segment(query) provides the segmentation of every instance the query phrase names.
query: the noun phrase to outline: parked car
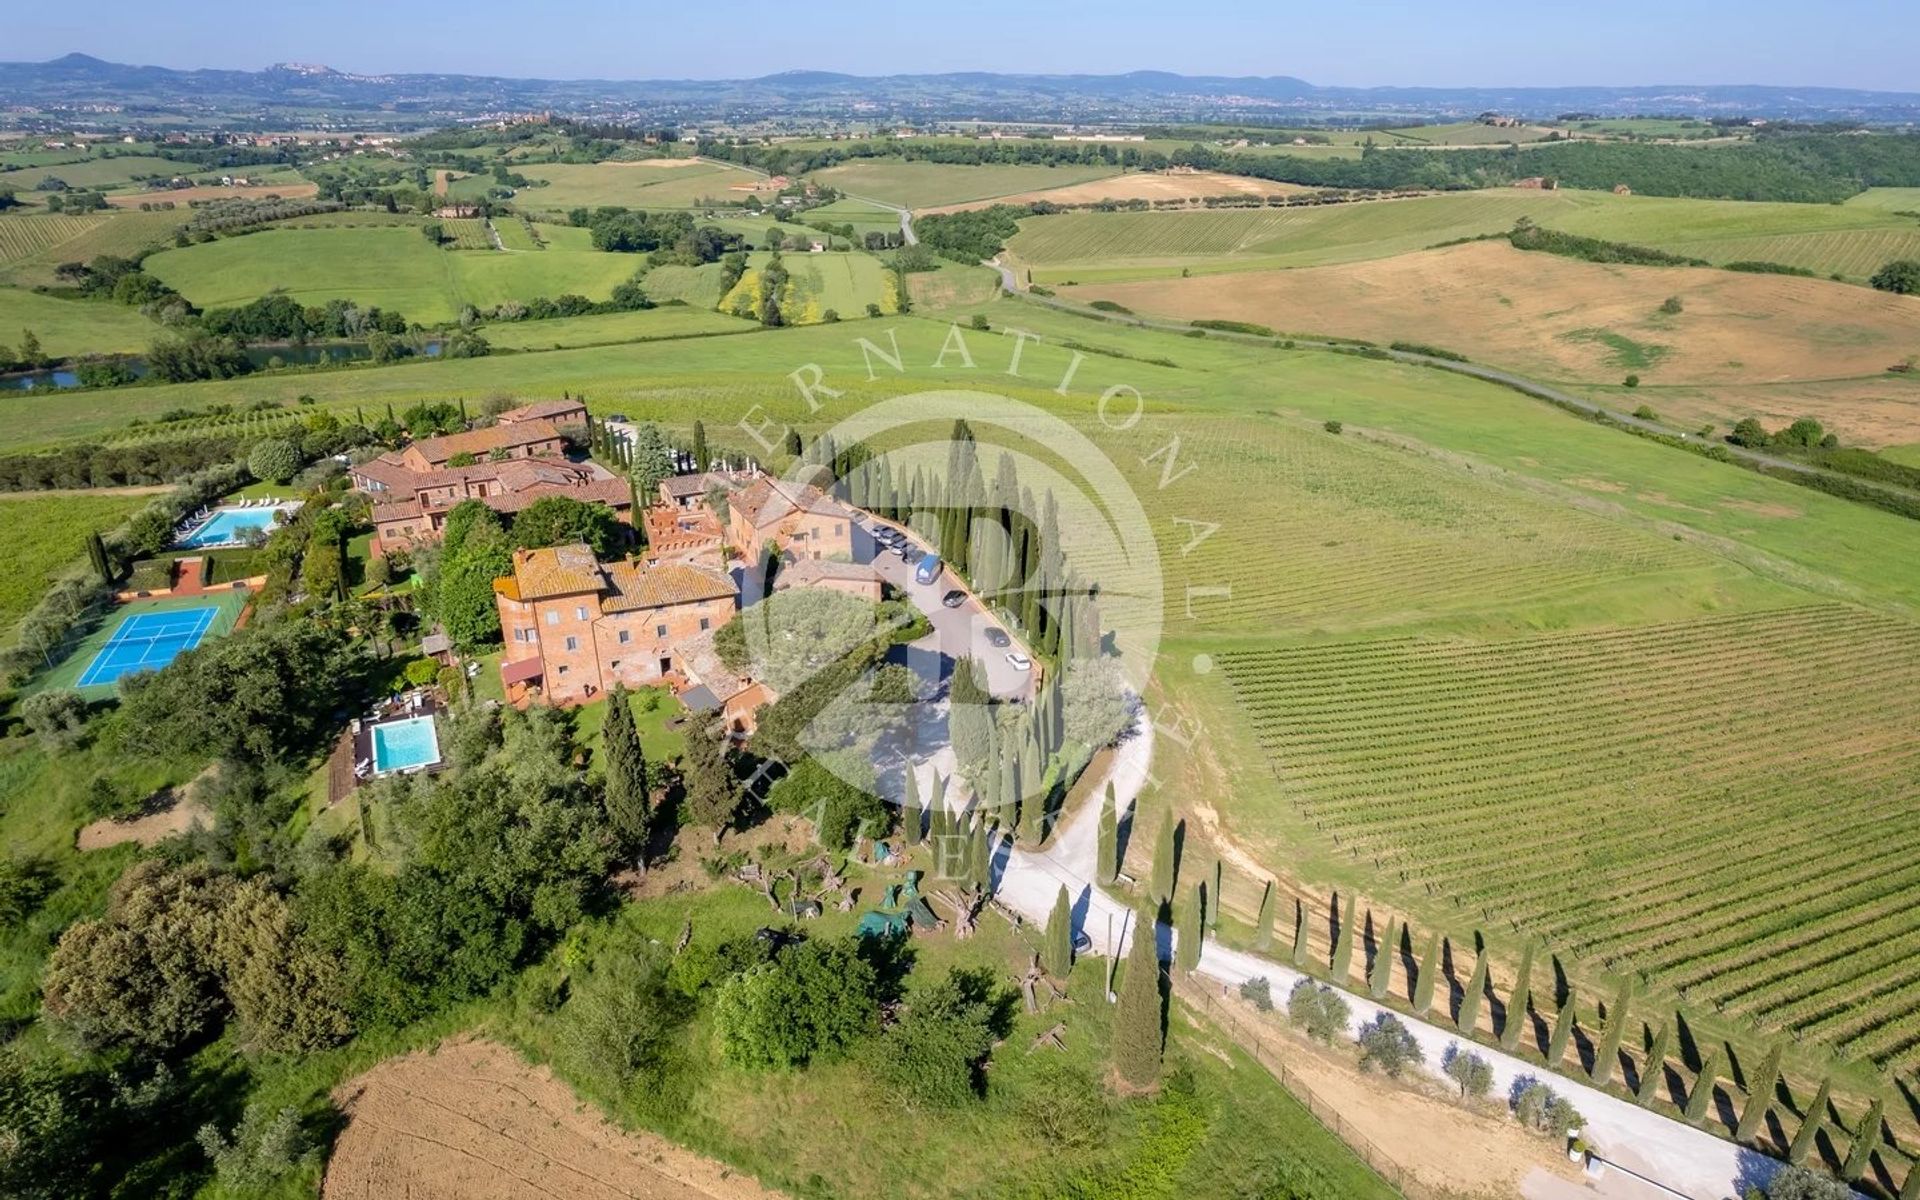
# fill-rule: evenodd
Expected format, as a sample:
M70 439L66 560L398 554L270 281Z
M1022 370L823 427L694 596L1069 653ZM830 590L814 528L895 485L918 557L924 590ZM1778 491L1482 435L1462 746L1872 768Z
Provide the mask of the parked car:
M989 626L984 633L985 639L990 645L996 648L1004 648L1011 645L1011 638L1005 631L997 627Z
M1093 942L1090 936L1083 930L1075 933L1073 940L1073 950L1076 955L1083 955L1089 953L1093 948Z
M916 546L906 545L901 548L900 554L904 562L909 565L914 565L920 563L928 557L925 551Z
M1011 651L1004 657L1017 670L1024 672L1029 671L1032 665L1031 659L1023 653L1016 651Z
M927 555L918 559L909 559L909 563L917 563L915 582L923 586L933 584L938 578L942 569L942 563L938 555Z
M967 599L965 591L955 589L947 592L942 598L942 605L948 608L957 608L963 605Z

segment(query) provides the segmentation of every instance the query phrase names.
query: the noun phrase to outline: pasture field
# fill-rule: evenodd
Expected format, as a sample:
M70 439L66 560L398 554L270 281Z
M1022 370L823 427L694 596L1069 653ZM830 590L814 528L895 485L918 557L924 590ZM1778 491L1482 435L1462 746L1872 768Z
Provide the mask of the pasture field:
M1314 190L1297 185L1223 173L1193 171L1189 172L1136 172L992 199L940 206L924 211L931 213L962 211L984 208L996 203L1023 204L1044 201L1065 205L1095 203L1103 200L1196 201L1207 197L1293 195Z
M670 264L651 269L645 277L642 288L655 303L676 300L698 309L713 310L722 298L720 263L710 263L697 266Z
M1874 187L1846 200L1846 207L1882 210L1890 212L1920 213L1920 188Z
M202 307L238 305L280 288L306 305L340 297L394 310L417 322L435 323L453 320L464 303L486 308L508 300L576 293L600 300L641 266L640 257L560 247L541 254L460 254L438 249L411 227L280 229L163 252L147 260L146 269Z
M1349 262L1421 250L1443 241L1504 231L1523 215L1539 220L1567 204L1558 194L1504 190L1289 209L1246 209L1113 213L1077 212L1025 219L1007 249L1017 264L1032 269L1034 282L1102 282L1179 276L1186 269L1194 273L1255 270Z
M77 300L39 294L15 288L0 287L0 345L17 348L22 330L32 330L48 357L60 358L90 353L136 353L144 350L161 331L161 327L132 308L106 301Z
M866 317L866 304L876 303L884 314L896 312L899 306L891 275L877 258L863 253L788 253L781 255L789 277L779 302L787 325L808 325L821 323L829 310L843 319ZM760 275L772 258L769 252L755 252L749 256L749 267L731 291L717 301L718 310L743 317L752 315L757 300Z
M1549 380L1617 383L1626 371L1638 372L1646 385L1771 383L1882 376L1888 367L1920 352L1920 302L1827 280L1706 269L1601 265L1550 254L1521 252L1495 240L1335 266L1074 287L1065 293L1076 300L1107 298L1140 313L1250 321L1293 333L1315 332L1379 342L1409 340L1450 349L1481 361ZM1670 314L1660 309L1669 297L1680 299L1682 311ZM1906 379L1890 381L1905 392Z
M530 223L517 216L495 217L491 222L494 231L499 237L501 248L509 251L536 252L545 248L541 242L535 240L535 233Z
M1121 168L1101 166L988 165L970 166L891 159L860 159L813 173L813 180L847 193L915 210L1015 195L1118 175Z
M1578 960L1649 974L1695 1005L1825 1046L1846 1059L1902 1070L1919 1061L1920 913L1908 900L1916 884L1914 803L1920 800L1920 744L1910 734L1920 707L1920 625L1835 604L1636 627L1501 640L1414 638L1235 651L1221 656L1231 686L1297 815L1388 878L1416 882L1511 932L1526 929Z
M58 178L74 188L100 189L124 186L141 179L156 177L171 178L176 176L191 177L205 172L194 164L147 156L126 155L110 157L91 156L85 160L44 166L26 167L14 171L0 172L0 184L15 188L23 202L30 202L37 196L44 199L45 193L34 193L33 189L47 178Z
M288 199L310 198L317 194L318 186L294 176L289 181L242 187L226 187L219 184L157 190L142 189L116 193L108 196L108 203L116 207L136 209L142 204L170 202L184 210L189 204L244 199L263 199L273 197Z
M1368 132L1357 135L1363 145L1369 132L1379 145L1436 146L1497 146L1540 141L1548 136L1549 130L1539 126L1521 126L1497 127L1472 121L1435 125L1412 126Z
M669 305L645 310L511 323L495 323L484 326L481 333L496 350L550 350L604 345L656 339L747 332L757 328L754 324L710 310L677 305Z
M0 554L10 568L0 580L0 629L6 630L10 642L12 627L40 598L50 577L86 558L86 534L112 528L152 499L149 495L124 493L39 495L32 493L0 493Z
M804 220L853 225L857 237L873 230L884 233L897 232L900 227L900 217L896 211L871 202L854 199L844 198L810 209L803 216Z
M515 169L530 179L545 180L547 185L520 189L514 197L515 207L523 212L558 212L581 206L615 205L646 209L701 208L703 201L741 199L748 193L729 190L735 184L754 184L764 177L741 168L692 159L652 159L633 162L607 162L592 164L524 164Z
M440 223L449 249L458 250L490 251L494 248L485 219L443 219Z
M24 287L55 283L54 271L62 262L87 261L101 254L127 257L170 240L188 216L179 210L168 212L127 212L79 217L50 214L0 217L0 282ZM15 236L25 235L18 258L5 253L6 231L15 222L86 222L80 227L66 226L67 234L52 241L59 231L30 228L18 229Z

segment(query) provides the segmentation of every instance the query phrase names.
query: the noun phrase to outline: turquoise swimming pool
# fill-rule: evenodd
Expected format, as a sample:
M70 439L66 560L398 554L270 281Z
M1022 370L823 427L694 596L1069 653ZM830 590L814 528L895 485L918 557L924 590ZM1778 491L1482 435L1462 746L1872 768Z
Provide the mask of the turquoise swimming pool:
M380 774L436 764L441 760L434 720L430 717L416 717L374 725L371 730L374 773Z
M235 545L243 542L252 530L271 530L275 523L279 508L233 508L220 508L205 522L191 531L179 544L185 548L200 548Z

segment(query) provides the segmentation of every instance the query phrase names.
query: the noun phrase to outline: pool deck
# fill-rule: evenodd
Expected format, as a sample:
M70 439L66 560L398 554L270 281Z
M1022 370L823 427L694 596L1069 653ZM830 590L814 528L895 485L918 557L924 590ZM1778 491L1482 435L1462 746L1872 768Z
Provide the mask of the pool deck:
M436 717L442 706L431 694L421 694L417 707L408 708L403 699L383 703L372 716L355 721L342 735L329 759L328 768L328 807L335 805L358 787L375 778L386 777L374 774L371 765L374 761L373 729L377 726L422 717ZM440 761L420 767L408 768L387 774L437 773L446 766L444 756ZM370 765L363 774L355 769L362 762Z
M216 506L204 518L187 530L184 536L176 538L177 549L203 551L232 548L249 544L245 536L234 537L224 541L197 542L193 541L224 514L245 512L267 516L264 524L244 526L245 531L263 528L270 532L282 512L290 514L301 507L301 501L293 500L269 505L255 504L233 504Z

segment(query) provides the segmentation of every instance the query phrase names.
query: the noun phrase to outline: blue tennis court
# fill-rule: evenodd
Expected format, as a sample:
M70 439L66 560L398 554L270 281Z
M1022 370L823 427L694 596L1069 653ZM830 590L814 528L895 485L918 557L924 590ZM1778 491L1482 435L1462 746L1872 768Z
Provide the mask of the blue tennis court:
M141 613L127 617L114 632L111 639L96 655L79 680L78 687L113 684L127 674L162 669L183 653L196 647L213 624L219 612L218 606L209 606Z

